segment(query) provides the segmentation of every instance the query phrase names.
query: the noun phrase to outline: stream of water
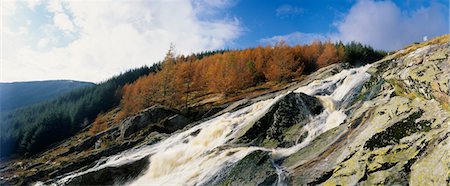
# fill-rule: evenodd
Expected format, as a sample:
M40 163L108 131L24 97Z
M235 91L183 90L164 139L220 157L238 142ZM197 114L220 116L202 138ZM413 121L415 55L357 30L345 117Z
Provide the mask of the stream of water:
M288 156L306 146L319 135L343 123L347 117L344 111L363 85L371 77L366 71L370 66L365 66L359 68L344 70L337 74L323 80L316 80L305 86L299 88L293 92L300 92L317 97L325 108L323 112L313 118L303 128L309 133L303 141L290 148L284 148L268 149L260 147L234 147L228 146L229 142L235 139L241 130L252 124L267 113L271 106L288 93L283 94L271 99L260 101L251 105L233 112L224 114L199 124L183 132L175 134L156 144L129 150L102 160L95 166L85 171L71 174L60 179L54 184L61 185L78 176L107 167L116 167L149 156L151 162L147 170L139 177L126 184L133 185L200 185L204 184L226 166L237 162L253 151L258 150L270 151L274 160ZM284 185L288 173L278 165L274 164L279 176L277 185Z

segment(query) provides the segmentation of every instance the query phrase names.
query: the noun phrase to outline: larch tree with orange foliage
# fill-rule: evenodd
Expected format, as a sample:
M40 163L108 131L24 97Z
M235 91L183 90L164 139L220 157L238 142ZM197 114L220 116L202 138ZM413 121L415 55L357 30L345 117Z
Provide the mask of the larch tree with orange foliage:
M313 43L309 45L304 45L306 46L302 47L303 60L305 64L305 71L308 73L314 72L318 68L317 65L317 60L320 55L322 52L322 43L318 41L314 41Z
M193 79L194 77L194 73L193 64L192 66L193 61L188 59L188 61L178 61L175 72L175 75L174 86L179 94L180 95L176 97L184 97L184 107L187 108L188 106L189 98L189 94L192 90Z
M226 54L219 54L212 57L212 60L209 64L207 69L206 74L208 81L208 87L209 91L214 92L219 92L223 93L230 90L231 83L230 78L230 72L232 71L231 66L229 61L227 62L223 61Z
M174 89L172 85L173 85L175 68L175 60L174 47L171 43L170 48L166 54L166 55L162 64L162 67L161 71L157 72L158 76L160 79L160 81L158 81L158 84L161 89L162 102L165 104L171 104L171 101L170 96L174 93Z
M256 69L255 79L256 83L259 83L267 81L267 77L265 75L267 67L268 64L271 57L272 49L270 45L264 46L266 47L259 46L252 51L254 51L253 53L255 61L255 71Z
M317 62L318 68L321 68L335 63L339 62L339 59L338 52L334 44L328 42L324 44L323 51L319 57L318 56Z
M271 58L269 61L269 65L266 71L266 77L271 81L282 81L290 79L295 76L295 74L300 66L300 61L295 60L293 52L289 46L283 41L281 41L274 46L272 53Z

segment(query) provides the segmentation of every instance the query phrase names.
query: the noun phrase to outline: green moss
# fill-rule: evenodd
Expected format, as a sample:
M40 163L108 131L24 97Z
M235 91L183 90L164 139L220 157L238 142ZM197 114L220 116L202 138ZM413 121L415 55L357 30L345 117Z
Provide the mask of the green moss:
M341 125L337 127L329 130L315 138L314 140L310 142L310 144L293 154L283 161L282 165L285 167L289 167L294 165L298 163L300 161L309 159L317 156L325 150L346 128L348 126L344 125Z
M385 60L385 61L378 63L380 64L376 67L377 71L377 72L381 72L385 71L385 69L389 67L392 63L392 60ZM371 74L374 75L376 74Z
M417 92L411 92L407 90L404 88L402 88L406 86L400 81L396 80L390 80L388 81L393 87L395 95L410 98L408 99L413 99L418 98L425 99L423 95Z
M424 111L421 110L413 113L405 119L396 123L389 127L384 131L376 134L369 139L365 144L364 147L371 150L378 148L384 147L390 145L398 144L401 139L414 133L423 131L426 132L431 130L431 122L426 120L421 120L423 121L416 122L417 119L421 117Z
M276 148L279 144L279 142L273 139L266 139L260 144L263 146L267 148Z
M264 151L254 151L245 157L233 166L226 170L224 175L216 181L212 183L207 185L244 185L271 185L276 182L277 176L276 171L271 162L269 153Z
M377 77L373 75L370 79L370 80L366 82L363 86L363 90L361 92L354 100L352 104L353 104L359 101L364 101L372 99L380 90L382 85L384 82L384 80Z

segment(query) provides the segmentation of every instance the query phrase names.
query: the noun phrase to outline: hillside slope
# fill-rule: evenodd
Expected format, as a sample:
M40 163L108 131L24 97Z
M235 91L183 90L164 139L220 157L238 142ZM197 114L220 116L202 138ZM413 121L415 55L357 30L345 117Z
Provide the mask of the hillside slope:
M19 184L31 183L65 185L110 185L114 184L147 185L302 185L448 185L450 180L449 174L450 98L450 34L425 43L410 46L370 65L354 68L344 64L335 64L321 69L306 77L302 81L289 84L284 89L245 99L227 105L196 122L192 122L181 113L163 106L155 105L117 123L112 123L110 128L92 136L81 133L60 145L32 159L10 162L1 168L2 183Z
M5 112L1 113L0 129L1 133L0 138L0 160L34 155L45 150L51 145L59 142L72 136L79 131L96 118L99 113L106 112L115 107L120 103L120 94L117 94L125 84L133 82L139 77L155 71L157 65L150 67L143 67L130 70L107 80L96 85L78 89L71 91L52 100L43 102L9 112Z
M11 110L26 106L47 100L55 98L68 92L74 89L96 85L94 83L68 80L50 80L48 81L38 81L22 82L4 83L0 83L0 111L4 111Z

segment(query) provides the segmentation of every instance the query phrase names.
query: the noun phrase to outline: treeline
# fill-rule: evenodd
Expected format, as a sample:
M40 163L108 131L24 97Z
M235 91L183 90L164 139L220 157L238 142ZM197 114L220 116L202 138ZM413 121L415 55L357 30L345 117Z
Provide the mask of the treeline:
M328 65L341 62L348 62L354 65L360 65L369 63L381 58L386 54L382 51L375 51L371 47L353 42L345 45L341 43L334 44L330 42L315 42L309 45L299 46L290 46L282 41L273 46L258 47L249 49L219 52L199 58L194 55L188 56L175 56L172 47L168 52L159 71L142 77L132 84L128 84L123 87L123 95L121 103L121 111L116 119L118 120L135 113L142 109L155 104L163 104L171 107L186 108L190 100L197 92L208 92L230 94L263 83L271 81L289 81L299 77L304 74L308 74Z
M2 113L0 127L1 132L0 141L0 153L1 157L8 157L13 154L22 155L31 155L46 149L49 145L67 138L79 131L86 125L94 120L97 115L119 105L122 96L121 92L123 85L130 83L142 76L158 70L159 64L149 67L144 67L132 70L119 75L97 85L72 91L56 99L7 113Z
M343 61L347 62L353 65L354 66L359 66L374 62L382 58L388 54L384 51L380 50L375 50L371 47L367 45L364 45L360 43L353 41L345 45L345 55ZM340 42L339 45L342 45L342 42Z

